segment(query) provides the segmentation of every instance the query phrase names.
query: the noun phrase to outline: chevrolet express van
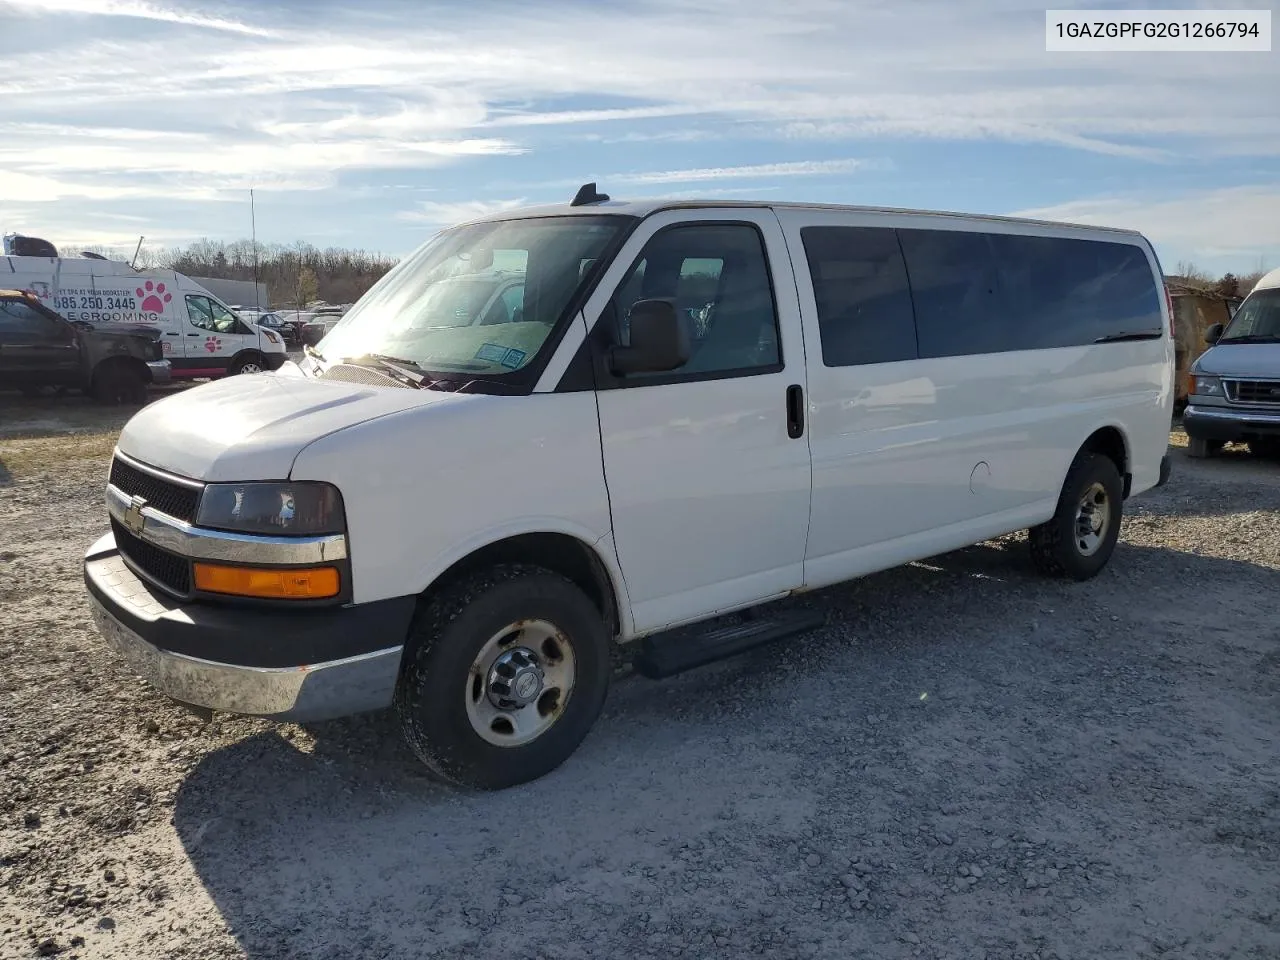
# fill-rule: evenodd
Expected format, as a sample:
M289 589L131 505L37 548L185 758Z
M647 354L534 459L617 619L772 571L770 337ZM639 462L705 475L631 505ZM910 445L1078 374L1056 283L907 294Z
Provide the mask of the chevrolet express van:
M446 230L390 271L303 360L270 375L211 383L146 407L123 428L105 490L111 530L87 550L83 573L102 634L159 692L200 707L300 722L396 705L408 743L435 773L458 783L493 789L543 776L571 755L597 718L606 694L613 644L635 643L637 672L658 677L815 625L809 614L771 612L767 602L1029 528L1030 559L1045 574L1086 581L1112 557L1126 500L1165 481L1173 386L1171 317L1154 251L1138 233L987 217L774 203L611 202L587 184L572 204L503 214ZM523 275L520 302L493 323L436 324L437 285L485 272Z
M42 304L73 323L83 322L108 331L114 326L146 324L160 331L164 358L169 360L173 379L212 378L229 374L256 373L280 368L287 356L281 335L240 318L219 299L190 278L171 270L135 270L125 262L89 257L7 255L0 258L0 288L18 289L35 295ZM19 248L6 243L6 251Z
M1280 268L1263 276L1226 325L1215 324L1206 331L1205 342L1211 346L1192 366L1192 390L1183 420L1189 441L1188 452L1193 457L1211 457L1227 443L1247 443L1255 456L1280 457Z

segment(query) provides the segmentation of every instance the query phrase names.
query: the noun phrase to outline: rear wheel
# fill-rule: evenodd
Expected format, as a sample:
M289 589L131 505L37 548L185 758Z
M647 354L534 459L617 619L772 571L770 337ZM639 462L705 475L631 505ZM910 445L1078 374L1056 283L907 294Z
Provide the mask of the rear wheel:
M238 357L232 364L229 370L230 375L249 374L257 374L265 371L265 364L262 357L254 352Z
M419 758L440 778L462 785L496 790L539 778L559 766L582 742L602 709L610 673L610 636L598 608L575 584L559 574L533 566L503 565L473 574L444 589L420 610L411 631L395 699L404 736Z
M1223 441L1192 437L1188 437L1188 456L1195 458L1207 458L1215 455L1220 452L1225 445Z
M96 401L104 405L141 404L146 403L147 395L146 380L138 370L125 363L111 362L100 365L93 375L91 387L91 394Z
M1068 472L1054 517L1047 522L1029 530L1029 541L1033 565L1045 575L1082 581L1093 577L1105 566L1114 550L1120 529L1123 501L1123 487L1118 469L1110 458L1097 453L1081 452Z

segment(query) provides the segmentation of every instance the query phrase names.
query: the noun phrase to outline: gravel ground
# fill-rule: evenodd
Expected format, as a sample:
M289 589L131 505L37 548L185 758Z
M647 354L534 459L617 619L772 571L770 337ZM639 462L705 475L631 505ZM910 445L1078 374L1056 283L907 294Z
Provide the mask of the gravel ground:
M382 715L303 728L219 716L206 725L125 676L92 632L78 572L82 550L104 527L101 487L115 419L106 414L75 436L0 442L0 955L113 958L602 957L1252 958L1280 958L1280 467L1237 454L1207 463L1176 456L1172 483L1133 502L1112 565L1091 584L1068 585L1035 579L1014 536L798 600L827 611L827 628L666 682L618 681L597 729L564 768L536 783L497 794L472 795L428 782ZM23 421L0 407L0 423Z

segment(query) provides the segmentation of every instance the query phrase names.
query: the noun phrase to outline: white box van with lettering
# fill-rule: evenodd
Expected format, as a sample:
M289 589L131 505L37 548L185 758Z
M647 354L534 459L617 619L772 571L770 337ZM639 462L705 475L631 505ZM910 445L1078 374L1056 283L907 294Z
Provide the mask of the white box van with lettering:
M43 304L73 323L82 321L109 329L112 324L144 324L161 330L164 355L170 361L173 378L213 378L229 374L256 373L280 368L287 356L281 336L237 316L221 300L187 276L171 270L135 270L125 262L84 257L0 256L0 287L23 290L35 294Z
M289 721L396 707L408 742L434 772L457 783L496 789L553 770L577 748L602 709L615 643L633 644L637 672L658 678L818 624L808 605L766 603L1027 528L1032 562L1045 574L1087 581L1112 557L1126 499L1166 481L1173 386L1171 314L1152 247L1134 232L973 216L763 203L612 203L587 184L572 204L498 215L444 231L389 272L302 361L271 375L209 384L144 408L122 430L106 490L112 530L87 551L84 575L103 634L157 690L191 705ZM451 279L504 278L463 297Z

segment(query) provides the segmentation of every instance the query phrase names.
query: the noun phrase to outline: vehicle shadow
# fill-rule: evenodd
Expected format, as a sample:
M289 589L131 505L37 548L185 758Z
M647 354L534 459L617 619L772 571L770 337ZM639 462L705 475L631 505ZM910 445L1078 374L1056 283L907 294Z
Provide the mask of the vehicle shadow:
M1280 589L1280 572L1253 564L1122 543L1112 566L1088 585L1039 580L1026 564L1025 543L1009 537L787 601L824 610L828 626L791 642L785 657L766 647L659 684L636 679L618 683L596 729L566 765L539 781L498 793L471 793L432 782L401 741L391 712L310 726L312 740L287 727L250 737L207 756L185 779L177 796L173 825L200 879L247 957L595 956L566 937L595 925L607 942L630 941L651 913L678 921L693 901L666 902L665 882L679 899L681 850L720 829L799 838L815 809L838 801L786 750L770 750L761 742L787 736L784 723L815 682L845 685L851 716L886 700L886 691L942 671L940 658L978 662L963 682L979 685L1013 661L1024 670L1028 642L1043 643L1071 677L1097 667L1097 647L1082 653L1069 629L1051 640L1013 624L1077 617L1081 598L1091 610L1131 609L1134 595L1146 595L1192 643L1204 640L1195 617L1219 617L1215 630L1229 630L1240 611L1214 590L1243 584L1261 598ZM766 899L780 852L765 845L744 870L738 897ZM1155 657L1144 644L1119 645L1108 657ZM1025 675L1014 671L995 678L1004 687ZM837 762L851 762L863 748L851 745ZM712 899L731 921L738 906ZM1046 724L1062 724L1046 702Z

